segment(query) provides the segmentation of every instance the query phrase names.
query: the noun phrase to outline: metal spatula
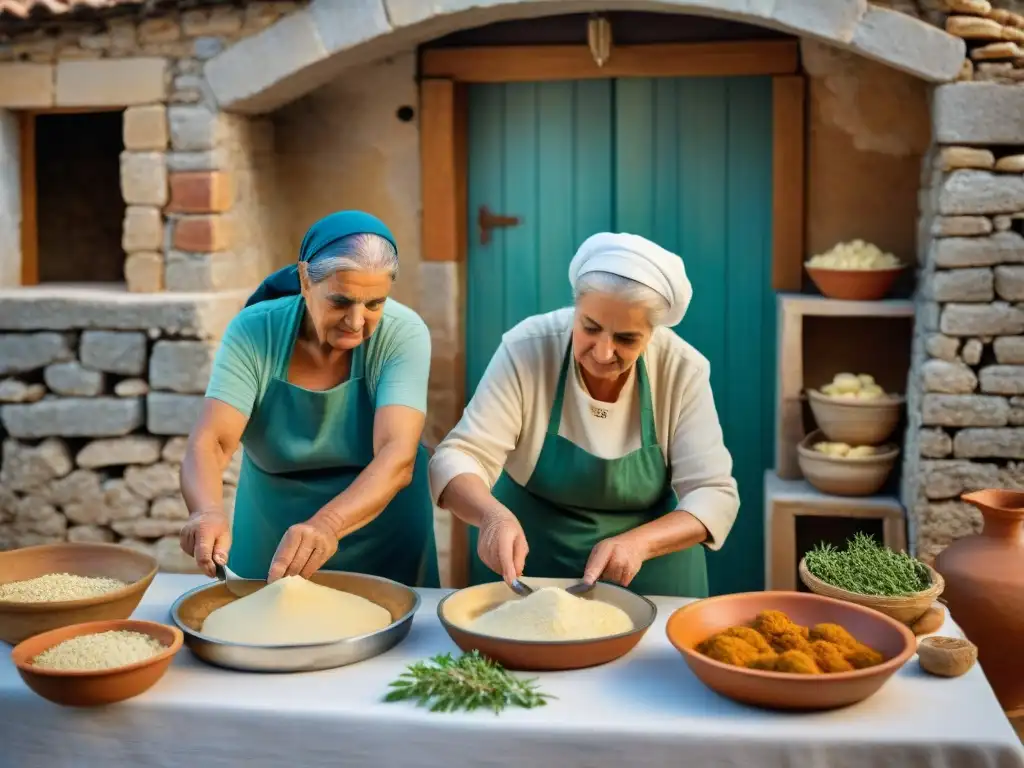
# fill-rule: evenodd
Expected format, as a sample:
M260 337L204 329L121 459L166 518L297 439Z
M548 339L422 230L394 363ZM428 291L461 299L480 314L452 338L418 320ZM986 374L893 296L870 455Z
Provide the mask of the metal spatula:
M565 589L568 593L579 596L586 593L593 589L594 584L588 584L581 581ZM510 585L511 589L519 595L525 597L533 593L533 589L516 578Z
M228 590L236 596L243 597L252 593L252 590L246 586L249 583L258 581L240 577L232 571L226 566L215 563L215 572L218 580L224 582Z

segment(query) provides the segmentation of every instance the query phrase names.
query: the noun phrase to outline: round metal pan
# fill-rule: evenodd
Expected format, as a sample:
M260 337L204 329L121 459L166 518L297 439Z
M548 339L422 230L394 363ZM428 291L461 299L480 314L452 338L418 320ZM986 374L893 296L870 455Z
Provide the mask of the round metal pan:
M578 641L522 641L480 634L466 629L475 618L509 600L520 599L504 582L493 582L470 587L448 594L438 605L438 617L453 641L464 651L476 650L510 669L536 671L568 670L595 666L613 661L631 651L655 621L658 609L649 599L616 585L600 582L582 598L600 600L619 607L629 615L635 625L631 631L612 636ZM579 579L527 578L525 582L534 589L550 586L566 588L577 583Z
M334 642L279 646L264 646L225 642L203 635L201 631L202 624L211 612L239 598L228 589L223 582L217 581L197 587L182 594L173 604L170 611L172 620L184 632L184 644L200 659L216 666L243 671L274 672L298 672L328 669L355 663L381 654L391 649L407 636L421 601L415 590L392 580L374 576L347 572L322 571L313 575L312 582L363 597L385 608L391 613L392 623L383 630ZM265 586L265 582L254 581L247 585L250 594Z

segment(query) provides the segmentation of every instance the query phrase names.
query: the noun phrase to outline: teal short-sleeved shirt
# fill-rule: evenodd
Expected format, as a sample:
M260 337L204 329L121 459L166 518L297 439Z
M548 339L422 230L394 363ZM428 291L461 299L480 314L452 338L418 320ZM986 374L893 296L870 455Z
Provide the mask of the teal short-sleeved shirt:
M292 331L296 315L304 310L302 296L287 296L246 307L232 319L224 335L214 361L206 396L225 402L248 417L257 408L279 364L290 357L295 339ZM425 323L413 310L392 299L388 299L378 326L364 345L366 382L370 397L376 408L392 405L404 405L425 413L431 351L429 332Z

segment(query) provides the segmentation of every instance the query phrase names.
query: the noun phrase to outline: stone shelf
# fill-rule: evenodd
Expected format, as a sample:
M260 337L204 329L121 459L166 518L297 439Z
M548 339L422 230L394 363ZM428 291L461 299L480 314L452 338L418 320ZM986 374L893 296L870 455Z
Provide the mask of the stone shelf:
M129 293L123 284L43 284L34 286L0 289L0 332L64 331L88 329L129 330L147 331L152 337L167 336L185 336L204 339L216 339L221 336L229 321L242 307L251 291Z
M844 497L825 494L815 489L803 480L785 480L769 469L764 476L765 541L765 589L796 590L799 585L797 566L803 549L798 543L798 527L801 518L828 518L880 523L882 543L898 552L906 549L905 509L895 496Z
M796 446L807 434L805 425L812 422L803 394L805 388L823 386L838 372L869 373L889 392L905 392L915 308L911 300L841 301L814 295L781 293L777 295L777 353L775 470L781 478L794 480L802 477L798 464Z

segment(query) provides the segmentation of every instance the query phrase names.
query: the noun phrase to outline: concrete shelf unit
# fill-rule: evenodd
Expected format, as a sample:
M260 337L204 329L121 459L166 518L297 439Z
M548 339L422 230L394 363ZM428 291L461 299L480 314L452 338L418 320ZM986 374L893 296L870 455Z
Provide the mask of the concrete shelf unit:
M842 301L801 294L778 294L775 471L781 479L792 480L802 479L797 459L797 446L815 426L804 392L806 388L817 388L831 381L835 374L843 372L872 374L886 391L903 394L906 389L913 327L914 305L910 300ZM891 440L901 444L902 425Z
M782 480L771 470L765 473L765 588L769 590L797 590L803 588L798 576L798 564L804 553L824 540L839 546L856 531L874 534L877 540L896 551L906 550L906 533L903 507L895 496L885 495L866 497L840 497L823 494L802 480Z

